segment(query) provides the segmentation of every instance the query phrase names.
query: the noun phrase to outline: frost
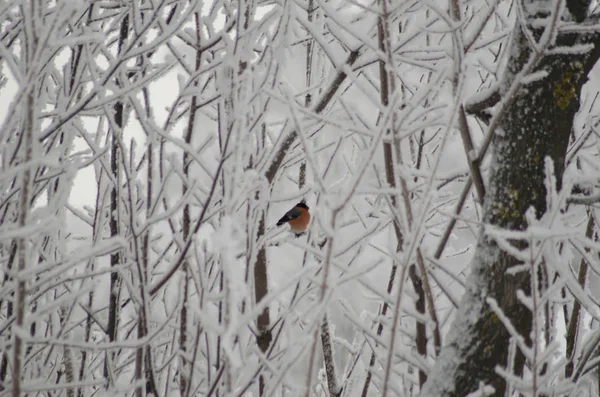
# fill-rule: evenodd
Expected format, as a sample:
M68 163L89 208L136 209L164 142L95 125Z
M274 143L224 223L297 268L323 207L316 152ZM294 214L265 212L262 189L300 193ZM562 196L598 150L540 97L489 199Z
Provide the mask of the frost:
M51 2L4 2L0 14L0 270L0 394L186 396L401 396L494 395L495 391L472 370L468 391L456 391L461 368L468 363L465 354L481 344L474 332L482 318L510 334L505 352L512 358L520 348L529 364L519 377L513 365L485 369L505 379L509 392L526 396L558 394L588 396L589 369L594 365L600 314L597 276L600 265L594 209L598 194L597 73L589 70L597 33L591 24L566 21L564 2L469 2L460 5L457 16L449 6L426 2L308 1L304 2L198 1L93 2L60 0ZM534 194L547 205L544 213L531 207L516 214L526 227L512 231L490 221L495 197L506 192L519 205L532 183L527 167L538 168L545 185ZM570 127L561 152L565 158L540 159L527 134L559 125ZM308 232L299 238L274 225L281 215L301 199L310 204L312 219ZM494 153L499 143L516 135L523 138L510 149L521 149L523 178L501 186L504 158ZM490 269L506 280L541 274L530 286L519 285L515 296L496 300ZM504 301L519 302L532 314L531 334L520 335ZM519 38L532 50L525 55L515 43L517 22L540 27L540 35ZM551 106L565 94L580 107L565 107L546 121L535 105ZM517 108L529 124L517 132L506 122L507 112ZM582 72L569 75L558 64L568 56L568 67ZM575 76L590 77L580 95ZM547 98L531 96L547 82ZM483 176L473 191L472 171ZM467 131L457 129L464 109ZM564 46L562 35L573 37L574 45ZM573 337L568 324L580 324ZM574 373L565 375L571 359Z
M522 83L522 84L527 85L546 78L548 76L548 72L545 70L539 70L541 71L534 72L527 76L525 76L521 79Z

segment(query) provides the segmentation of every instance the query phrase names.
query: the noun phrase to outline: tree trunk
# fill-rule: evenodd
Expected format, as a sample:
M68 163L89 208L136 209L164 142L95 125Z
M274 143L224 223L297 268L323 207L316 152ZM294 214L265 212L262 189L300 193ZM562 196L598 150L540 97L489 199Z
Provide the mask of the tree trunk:
M532 206L539 218L546 210L546 191L544 183L544 165L546 156L553 160L559 190L564 169L564 161L575 114L579 108L579 96L588 74L598 58L598 48L583 53L546 55L537 62L532 72L546 71L548 76L521 85L512 98L506 98L509 87L532 53L522 26L518 26L510 46L505 83L500 89L508 106L501 118L494 142L491 166L484 206L484 223L510 230L524 230L527 226L524 214ZM481 383L495 387L495 396L504 396L507 381L495 371L495 367L512 367L517 375L521 374L525 363L523 354L518 352L514 363L507 363L510 335L487 303L486 298L493 298L518 332L529 342L532 314L516 297L516 291L520 289L526 294L530 294L530 273L507 274L506 270L519 263L501 248L489 237L482 233L478 243L466 289L444 348L422 392L422 396L463 396L478 389ZM571 47L578 44L592 43L595 37L578 34L558 34L555 47ZM543 29L537 31L527 28L539 42ZM524 241L512 241L513 245L521 249L528 247Z

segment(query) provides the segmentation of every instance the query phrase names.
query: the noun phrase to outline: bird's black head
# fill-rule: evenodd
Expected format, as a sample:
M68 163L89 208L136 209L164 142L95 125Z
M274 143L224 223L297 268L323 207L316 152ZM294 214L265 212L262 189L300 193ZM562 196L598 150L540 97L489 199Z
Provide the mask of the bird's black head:
M301 202L296 205L296 206L302 208L306 210L309 210L309 207L303 202Z

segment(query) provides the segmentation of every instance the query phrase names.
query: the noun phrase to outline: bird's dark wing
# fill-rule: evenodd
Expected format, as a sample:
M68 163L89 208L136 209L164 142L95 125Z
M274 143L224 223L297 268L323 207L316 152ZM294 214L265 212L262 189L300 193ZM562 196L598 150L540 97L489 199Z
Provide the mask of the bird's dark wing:
M278 221L276 225L280 226L290 221L291 220L298 218L301 214L300 210L299 210L295 207L289 211Z

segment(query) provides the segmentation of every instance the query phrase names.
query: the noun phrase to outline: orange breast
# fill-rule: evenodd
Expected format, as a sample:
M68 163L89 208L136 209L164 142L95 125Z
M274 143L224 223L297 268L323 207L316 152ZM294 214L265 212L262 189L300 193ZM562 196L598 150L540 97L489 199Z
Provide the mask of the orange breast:
M304 209L300 208L301 214L298 218L289 221L290 227L291 227L291 231L296 232L301 232L305 231L310 221L310 215L308 211Z

